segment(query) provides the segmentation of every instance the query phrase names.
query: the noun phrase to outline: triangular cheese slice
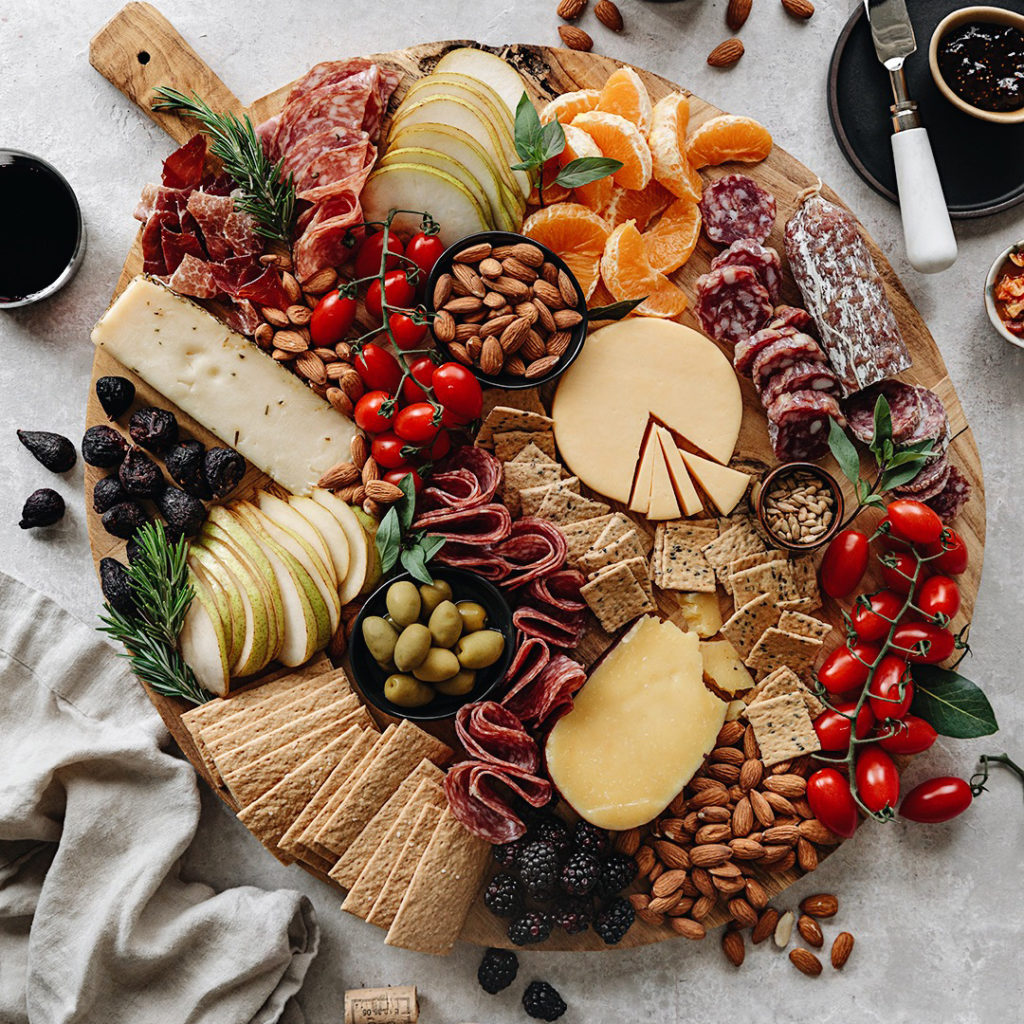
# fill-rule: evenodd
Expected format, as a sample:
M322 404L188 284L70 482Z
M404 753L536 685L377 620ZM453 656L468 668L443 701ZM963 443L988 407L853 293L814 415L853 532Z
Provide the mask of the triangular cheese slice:
M693 477L721 515L729 515L745 493L751 479L749 475L684 451L680 454Z
M668 470L680 505L686 516L692 516L702 511L703 506L685 465L681 454L669 432L664 427L658 427L658 437L664 452Z
M679 518L681 514L663 450L659 444L651 446L658 450L654 460L650 502L647 514L648 519L654 521L661 521Z
M639 466L628 506L629 510L635 512L646 515L649 507L654 464L656 456L660 458L660 447L653 431L648 431L641 453Z

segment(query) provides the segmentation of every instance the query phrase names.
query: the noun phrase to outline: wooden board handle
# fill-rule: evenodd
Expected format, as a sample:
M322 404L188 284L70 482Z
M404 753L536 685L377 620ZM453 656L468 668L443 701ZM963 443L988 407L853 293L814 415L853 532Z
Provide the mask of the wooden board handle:
M211 70L160 12L148 3L134 2L126 5L92 39L90 45L90 63L105 77L180 144L196 132L195 122L173 113L159 112L151 110L154 87L166 85L188 94L194 91L216 111L243 114L243 105Z

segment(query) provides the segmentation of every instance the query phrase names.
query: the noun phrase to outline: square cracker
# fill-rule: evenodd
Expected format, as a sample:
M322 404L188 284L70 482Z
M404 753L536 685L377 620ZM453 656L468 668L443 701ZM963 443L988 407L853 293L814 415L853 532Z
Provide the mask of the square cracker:
M504 463L504 474L502 496L504 502L514 516L519 515L522 508L521 495L523 491L557 483L561 477L561 470L558 464L551 460L541 464L525 462L521 463L514 462Z
M744 556L731 561L725 566L718 566L717 571L720 581L727 592L732 593L731 577L738 572L774 561L787 558L786 552L778 549L769 549L766 551Z
M610 567L595 579L585 584L581 589L581 595L597 617L605 632L613 633L640 615L655 610L654 604L643 586L638 582L631 566L624 562Z
M745 662L749 667L766 674L781 666L787 666L800 676L807 674L823 645L823 641L786 632L774 627L769 627L757 642Z
M760 594L771 594L776 601L787 600L798 596L790 569L788 560L780 559L743 570L731 576L730 580L735 604L738 608Z
M530 443L519 452L511 462L515 464L527 463L533 465L558 465L561 471L561 464L541 450L536 444Z
M579 564L583 572L588 573L595 571L617 562L636 557L646 560L646 553L638 537L637 531L632 530L616 540L609 543L603 543L599 541L580 557Z
M738 526L734 526L704 545L701 549L709 563L716 568L725 567L728 563L744 556L761 553L766 550L765 544L754 531L749 531Z
M610 510L608 505L564 489L562 490L550 490L535 513L537 517L548 520L556 524L569 523L588 519L607 514Z
M555 458L555 447L553 433L546 431L509 431L493 434L495 454L502 462L512 461L527 445L533 444L551 458Z
M537 486L526 488L520 492L522 514L526 516L535 516L549 496L555 496L561 494L572 494L579 495L580 489L580 480L576 477L570 477Z
M449 808L445 808L412 878L385 939L385 944L441 955L448 953L459 935L479 888L490 857L490 844L468 832L456 819Z
M816 565L812 557L806 556L791 560L790 568L796 592L792 600L810 599L810 604L799 610L812 611L821 607L822 601L818 584Z
M789 632L822 640L833 630L832 624L815 617L793 610L783 610L778 623L779 628Z
M533 388L510 391L496 388L484 388L481 418L486 418L494 408L499 406L537 413L543 415L545 411L538 389Z
M817 717L824 712L825 706L788 667L782 667L769 674L747 697L748 706L783 694L792 693L799 695L803 701L812 719Z
M552 431L555 422L545 414L531 410L525 410L503 405L494 407L486 416L476 437L475 444L485 447L491 444L492 437L496 434L516 431L533 432Z
M620 565L629 568L638 584L643 588L649 599L653 602L653 593L646 560L643 556L633 556L591 572L588 576L588 581L595 581Z
M787 693L748 706L745 714L752 727L760 749L761 759L765 765L769 766L819 750L820 745L807 709L799 694Z
M721 627L721 633L730 640L742 658L748 657L755 644L767 628L777 624L779 617L779 612L771 595L765 594L754 598L736 610L733 614Z
M685 523L672 523L659 528L661 535L658 560L653 565L655 583L663 589L696 592L713 593L716 588L715 572L703 553L702 543L706 535L701 528Z
M609 521L614 517L610 515L602 515L572 523L556 524L567 541L567 561L571 564L576 564L579 558L602 534Z
M638 532L638 538L643 546L646 553L650 551L653 543L647 533L639 530L635 522L621 512L613 512L609 518L604 530L596 540L595 544L606 544L616 541L631 531Z

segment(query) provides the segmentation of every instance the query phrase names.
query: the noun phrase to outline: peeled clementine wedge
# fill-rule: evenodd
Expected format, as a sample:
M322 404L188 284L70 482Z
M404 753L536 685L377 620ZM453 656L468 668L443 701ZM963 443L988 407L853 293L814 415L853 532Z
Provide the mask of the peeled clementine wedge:
M646 256L642 237L631 220L613 230L609 236L600 263L601 276L609 291L617 301L642 298L645 300L635 309L638 315L666 318L673 318L681 314L687 306L687 299L684 293L663 274L652 267Z
M599 212L610 228L614 228L628 220L635 220L638 230L642 231L673 201L673 195L656 181L652 180L643 190L628 190L613 184L609 201Z
M599 279L592 295L588 300L588 308L592 310L604 306L612 305L616 301L614 297L608 290L604 283Z
M653 177L678 197L699 201L702 193L702 181L686 155L685 136L689 115L689 98L681 93L673 93L658 101L653 110L651 130L647 136L652 155Z
M587 299L592 295L599 279L600 262L608 236L608 229L603 220L585 206L574 203L558 203L536 211L523 223L523 233L548 247L560 256L574 273Z
M665 211L655 225L642 234L644 251L651 266L664 274L672 273L685 264L693 253L699 239L701 226L701 215L699 205L691 199L676 199Z
M766 158L772 149L772 137L766 128L752 118L736 115L720 115L703 123L690 135L686 152L692 166L698 168L710 165L718 165L727 161L758 162Z
M651 126L652 104L646 88L636 71L628 67L622 67L611 74L601 91L596 110L616 114L632 122L645 136Z
M602 157L602 151L587 133L572 125L565 125L564 130L566 140L565 147L559 158L562 166L576 159L588 157ZM614 186L610 176L574 188L574 199L596 212L600 211L610 200Z
M571 197L571 190L553 182L561 169L558 158L553 158L545 163L542 174L542 180L544 185L543 198L543 205L563 202ZM528 198L528 204L532 206L541 206L541 197L535 185Z
M543 125L555 120L560 121L563 125L570 123L577 114L592 110L596 107L600 97L600 90L586 89L562 94L547 104L540 112L540 120Z
M650 182L652 174L652 162L650 149L644 136L634 124L620 115L594 110L577 115L571 123L591 136L606 157L621 161L623 165L613 176L614 182L622 187L632 189L642 189Z

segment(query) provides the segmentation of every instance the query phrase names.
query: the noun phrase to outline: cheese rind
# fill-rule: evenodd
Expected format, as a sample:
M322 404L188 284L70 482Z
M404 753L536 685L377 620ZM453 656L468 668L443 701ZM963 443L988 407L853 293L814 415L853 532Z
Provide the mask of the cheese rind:
M546 762L551 779L567 802L587 821L604 828L619 830L640 826L657 816L689 781L712 748L725 717L726 705L703 684L703 665L696 634L686 634L673 624L647 615L639 620L599 663L575 698L574 708L556 723L546 743Z
M325 471L348 456L355 425L247 339L232 330L196 304L176 294L151 279L140 276L133 279L92 330L92 340L198 422L292 493L308 495Z
M667 466L678 501L685 515L690 516L698 514L703 508L700 498L683 461L681 452L676 446L671 434L663 428L658 428L658 434L665 456Z
M727 515L731 513L745 493L751 479L749 475L682 450L681 456L689 471L721 515Z

